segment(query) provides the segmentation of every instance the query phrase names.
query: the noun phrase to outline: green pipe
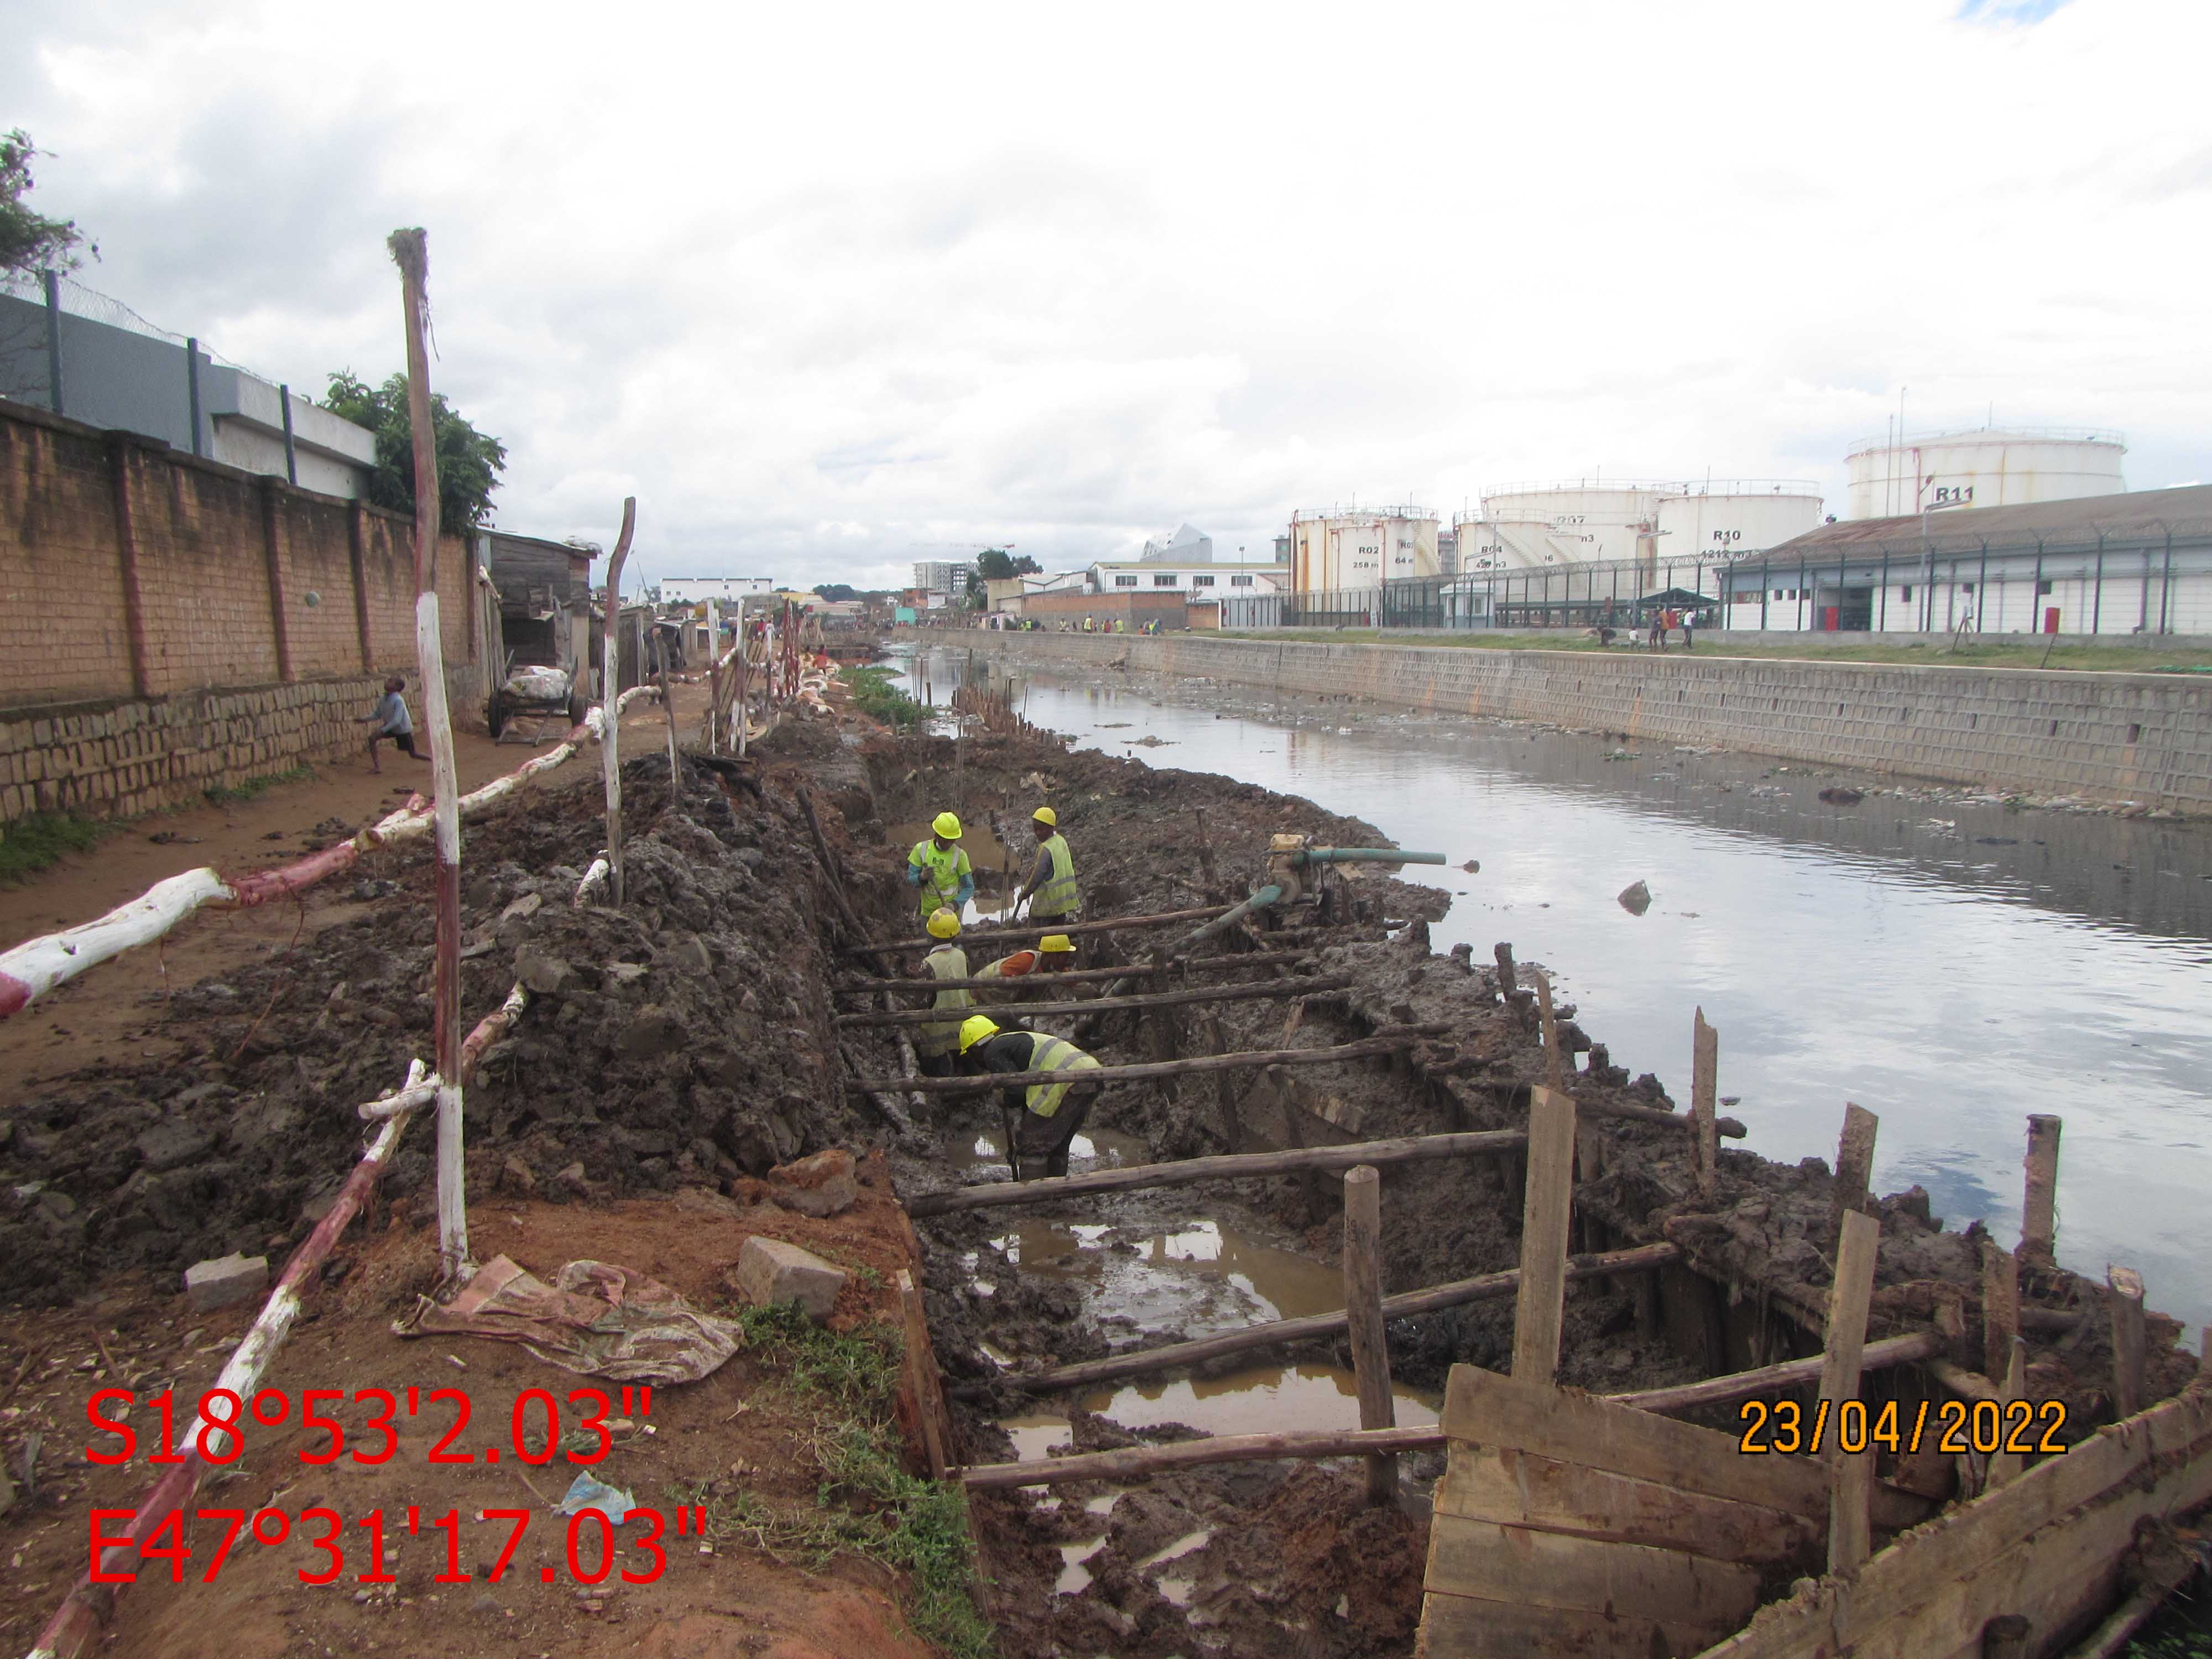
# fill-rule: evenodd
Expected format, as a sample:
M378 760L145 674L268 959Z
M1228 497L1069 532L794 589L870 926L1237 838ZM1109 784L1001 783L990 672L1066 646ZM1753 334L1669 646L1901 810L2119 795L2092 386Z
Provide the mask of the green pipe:
M1399 849L1310 848L1291 855L1295 865L1362 862L1443 866L1448 861L1444 853L1409 852Z

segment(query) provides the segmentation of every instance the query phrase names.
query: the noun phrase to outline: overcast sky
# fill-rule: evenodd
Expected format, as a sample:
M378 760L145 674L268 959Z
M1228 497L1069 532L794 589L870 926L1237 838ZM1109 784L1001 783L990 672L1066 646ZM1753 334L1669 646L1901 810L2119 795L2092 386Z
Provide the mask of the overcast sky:
M1260 557L1293 508L1413 499L1452 517L1492 482L1589 475L1811 478L1841 512L1844 449L1905 406L1911 428L2007 422L2123 428L2131 487L2212 479L2212 334L2203 300L2212 244L2212 4L2191 0L1881 0L1219 6L378 5L0 0L0 118L50 149L33 201L98 236L88 283L271 377L309 387L341 366L380 380L402 356L389 229L429 229L439 389L509 447L499 524L529 534L611 536L624 494L637 495L644 574L769 574L787 583L904 581L911 561L1008 541L1053 569L1120 554L1186 519Z

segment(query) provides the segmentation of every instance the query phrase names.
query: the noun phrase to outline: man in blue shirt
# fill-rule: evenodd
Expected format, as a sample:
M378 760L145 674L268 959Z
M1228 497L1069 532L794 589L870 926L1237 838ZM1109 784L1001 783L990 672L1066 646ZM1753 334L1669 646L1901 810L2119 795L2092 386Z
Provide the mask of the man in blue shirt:
M367 741L372 774L381 774L377 749L379 742L389 737L398 750L416 758L427 761L430 757L418 752L413 744L411 721L402 695L404 684L403 677L394 676L385 680L385 692L374 712L362 721L374 726Z

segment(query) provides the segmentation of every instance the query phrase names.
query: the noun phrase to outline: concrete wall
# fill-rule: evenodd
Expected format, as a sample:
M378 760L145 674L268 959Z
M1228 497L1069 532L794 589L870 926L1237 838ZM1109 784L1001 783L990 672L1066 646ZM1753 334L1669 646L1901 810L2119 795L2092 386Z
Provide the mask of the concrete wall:
M1208 678L1298 694L1352 695L1403 708L1533 720L1654 741L1705 744L2029 793L2069 795L2212 815L2212 678L1730 659L1714 654L1517 651L1387 645L1330 645L1169 635L1152 637L979 633L977 647L1031 659Z
M19 765L0 775L16 789L0 817L11 817L51 797L67 805L125 811L195 793L206 775L236 780L331 752L345 732L311 712L333 701L367 714L371 687L387 672L404 672L416 696L412 523L357 501L328 498L116 433L11 404L0 406L0 716L19 755L58 745L72 752L34 777ZM441 541L439 588L449 693L457 720L480 721L484 650L471 549L462 537ZM22 794L21 785L109 772L126 763L143 769L97 793ZM208 735L193 730L193 710L205 711L210 692L230 699L220 720L260 724ZM113 743L128 736L132 749L76 753L84 742ZM58 736L54 720L106 720ZM20 735L43 725L46 738ZM219 750L222 760L191 759Z

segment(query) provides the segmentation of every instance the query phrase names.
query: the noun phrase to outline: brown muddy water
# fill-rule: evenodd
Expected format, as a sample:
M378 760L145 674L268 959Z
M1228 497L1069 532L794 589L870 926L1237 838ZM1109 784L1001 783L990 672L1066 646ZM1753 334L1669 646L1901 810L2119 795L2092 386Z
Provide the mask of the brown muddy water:
M2064 1265L2097 1277L2112 1262L2142 1271L2154 1304L2196 1329L2212 1318L2212 1255L2204 1251L2212 1146L2212 828L2030 807L1936 786L1510 723L1273 696L1245 687L1105 672L1041 672L1001 657L1027 718L1076 742L1165 767L1222 774L1369 819L1405 847L1445 852L1452 869L1407 874L1447 888L1455 903L1431 938L1439 951L1464 940L1485 960L1498 939L1553 969L1586 1029L1632 1072L1651 1071L1686 1099L1692 1011L1699 1006L1721 1032L1720 1088L1752 1129L1749 1147L1774 1158L1832 1158L1845 1102L1880 1114L1877 1187L1924 1186L1953 1228L1982 1218L2001 1240L2017 1234L2026 1114L2052 1111L2064 1117L2059 1247ZM949 698L964 651L929 654L932 689ZM1615 895L1641 879L1653 900L1640 917L1621 908ZM1821 802L1818 792L1842 781L1866 791L1855 805Z

